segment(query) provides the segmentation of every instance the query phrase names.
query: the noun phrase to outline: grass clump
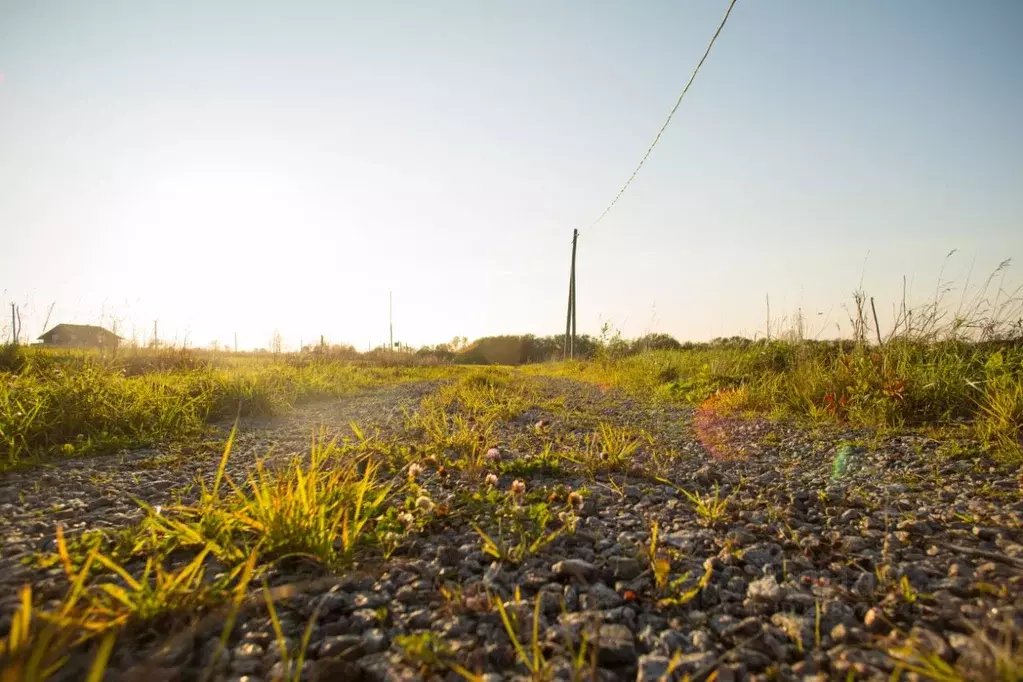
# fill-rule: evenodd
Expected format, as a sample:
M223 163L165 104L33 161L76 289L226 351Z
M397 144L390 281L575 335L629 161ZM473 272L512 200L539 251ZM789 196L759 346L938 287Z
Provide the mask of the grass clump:
M418 670L421 675L426 676L440 674L449 668L453 662L453 652L447 642L434 632L417 632L412 634L398 635L395 639L395 643L401 651L403 659Z
M492 489L486 493L475 493L469 501L468 506L491 518L496 518L497 530L489 533L473 522L473 527L481 539L483 552L503 562L515 564L540 551L563 534L573 532L578 522L573 503L569 500L561 510L547 498L530 502L525 499L525 484L516 480L507 493Z
M486 471L497 467L501 456L498 449L502 425L517 418L530 409L558 409L564 401L543 397L534 382L505 368L488 368L474 370L441 387L436 393L427 397L415 411L406 411L405 422L406 434L428 460L436 460L463 472L471 478L480 478Z
M989 631L976 628L969 635L972 644L970 655L961 656L953 664L939 653L931 650L912 633L900 643L887 645L885 651L895 664L892 680L906 673L925 679L943 682L966 682L972 680L990 680L998 682L1018 682L1023 679L1023 643L1010 623L1004 623Z
M167 570L159 559L150 555L140 576L136 578L121 564L101 551L99 543L94 543L83 561L76 562L58 525L57 534L58 555L69 584L65 596L55 608L44 610L33 609L31 586L24 585L6 644L0 641L0 680L15 682L46 680L60 672L75 652L91 647L93 651L91 666L82 678L94 682L102 681L115 641L128 627L145 626L174 617L192 619L197 612L226 603L231 605L221 640L226 641L255 569L255 554L231 571L213 580L207 579L205 562L210 548L199 551L191 560L175 569Z
M518 622L518 614L513 610L507 608L501 599L495 598L493 602L497 609L506 632L513 645L519 660L527 669L532 680L543 680L547 675L548 664L543 654L540 636L540 624L541 596L537 595L532 613L529 647L528 651L517 634L521 626ZM516 605L521 602L519 592L516 588Z
M234 437L232 432L212 482L201 482L194 504L151 508L141 525L110 537L97 533L68 542L58 526L56 558L46 565L60 564L68 582L67 594L55 609L33 612L30 590L26 587L7 642L0 647L0 680L43 680L61 669L73 653L96 645L99 676L117 634L137 626L173 625L214 608L230 606L223 643L252 581L273 562L303 560L334 571L349 566L359 548L374 544L393 484L383 479L377 454L382 444L362 435L339 442L314 439L309 454L280 463L264 458L240 481L233 480L227 469ZM283 662L288 679L297 679L303 662L301 653ZM272 621L277 618L271 602L266 605ZM279 623L273 624L280 638Z
M383 512L382 506L392 487L381 479L380 464L364 451L365 440L325 442L314 440L308 457L294 457L284 466L273 466L260 459L242 483L236 483L225 473L233 439L229 439L212 485L201 484L199 499L194 505L169 507L161 513L151 509L146 523L156 546L164 551L183 547L208 546L220 561L234 564L252 552L265 559L302 558L330 568L343 567L351 560L367 529Z
M585 436L580 447L568 454L560 455L565 459L575 464L591 477L604 473L623 471L629 467L634 456L643 443L643 437L627 428L615 426L609 422L600 422L596 431Z
M726 518L727 510L731 497L727 496L721 499L719 488L715 486L713 495L703 495L698 491L690 492L678 487L678 489L692 505L702 524L706 526L712 526L716 525Z
M68 654L88 640L90 633L66 619L59 619L46 612L38 612L32 608L32 588L26 585L20 591L18 608L14 615L6 643L0 640L0 682L42 682L53 677L66 665ZM101 682L117 636L117 631L109 631L100 641L93 654L92 662L85 678L87 682Z
M691 601L709 584L713 574L713 563L709 560L704 563L704 574L694 583L691 579L691 572L686 572L672 579L673 561L678 553L661 547L659 541L660 534L658 522L652 521L650 527L650 539L647 546L645 558L654 579L654 589L658 598L657 603L659 608L666 608L684 605Z

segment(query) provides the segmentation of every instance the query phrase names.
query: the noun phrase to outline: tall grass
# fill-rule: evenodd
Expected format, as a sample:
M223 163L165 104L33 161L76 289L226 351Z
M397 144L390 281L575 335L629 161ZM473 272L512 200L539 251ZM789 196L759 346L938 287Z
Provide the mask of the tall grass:
M730 404L741 409L857 425L888 427L947 426L971 423L977 436L1000 456L1021 460L1020 439L1023 434L1023 344L1012 342L982 344L959 341L929 343L895 340L882 347L828 343L774 341L753 343L743 347L709 346L701 349L647 353L610 363L588 362L565 363L532 369L623 388L632 392L664 400L697 404L720 391L736 391Z
M275 357L219 359L181 351L164 351L104 357L97 353L19 349L4 351L4 367L0 367L0 467L15 465L40 456L56 454L85 454L200 434L209 422L235 416L267 416L282 413L298 403L341 396L363 388L411 380L444 377L452 372L451 367L359 366L330 359Z
M658 399L697 404L718 393L729 392L729 406L759 412L876 427L971 426L976 437L997 456L1023 463L1023 304L1019 296L999 290L992 298L985 295L994 275L977 296L945 305L949 287L940 288L933 302L914 309L902 304L888 333L881 335L869 298L856 291L851 319L853 339L836 341L804 340L798 332L781 335L783 340L724 339L704 344L688 344L680 350L653 351L631 356L601 355L599 360L530 367L527 371L566 376L615 387Z

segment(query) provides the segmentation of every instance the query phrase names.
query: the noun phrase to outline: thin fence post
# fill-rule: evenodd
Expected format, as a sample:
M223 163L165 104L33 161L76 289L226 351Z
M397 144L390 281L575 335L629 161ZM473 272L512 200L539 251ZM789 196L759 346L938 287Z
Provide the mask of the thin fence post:
M870 299L873 316L875 324L875 329L878 342L879 346L883 346L880 331L879 324L874 301L874 297L871 297Z

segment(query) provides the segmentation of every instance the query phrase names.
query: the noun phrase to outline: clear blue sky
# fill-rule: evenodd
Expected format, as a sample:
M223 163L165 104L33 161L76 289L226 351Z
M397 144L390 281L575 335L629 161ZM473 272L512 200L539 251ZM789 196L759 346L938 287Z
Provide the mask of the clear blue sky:
M592 334L608 319L630 336L654 329L687 338L763 333L765 293L777 318L801 308L831 337L860 278L887 318L907 275L917 301L931 296L946 252L959 248L945 274L962 284L973 262L975 282L1005 258L1023 256L1023 3L1016 1L862 0L845 2L741 0L675 119L632 187L602 223L589 227L628 176L670 108L725 10L726 1L634 2L519 0L515 2L154 2L150 0L37 2L0 0L0 302L22 304L27 334L38 335L51 302L54 321L119 321L122 332L144 338L157 317L162 336L201 345L239 333L242 346L265 346L276 327L292 346L320 335L362 346L387 339L387 289L394 289L396 338L415 344L495 333L556 333L563 327L571 230L579 228L579 327Z

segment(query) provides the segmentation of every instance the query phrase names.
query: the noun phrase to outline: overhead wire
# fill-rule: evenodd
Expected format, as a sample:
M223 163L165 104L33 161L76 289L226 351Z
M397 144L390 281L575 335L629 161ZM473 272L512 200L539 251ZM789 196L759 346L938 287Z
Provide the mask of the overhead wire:
M709 42L707 47L660 129L633 172L614 198L591 226L598 224L611 210L617 203L631 184L649 157L673 118L687 92L688 92L701 68L709 55L717 39L721 33L735 5L737 0L731 0L725 13L715 32Z

